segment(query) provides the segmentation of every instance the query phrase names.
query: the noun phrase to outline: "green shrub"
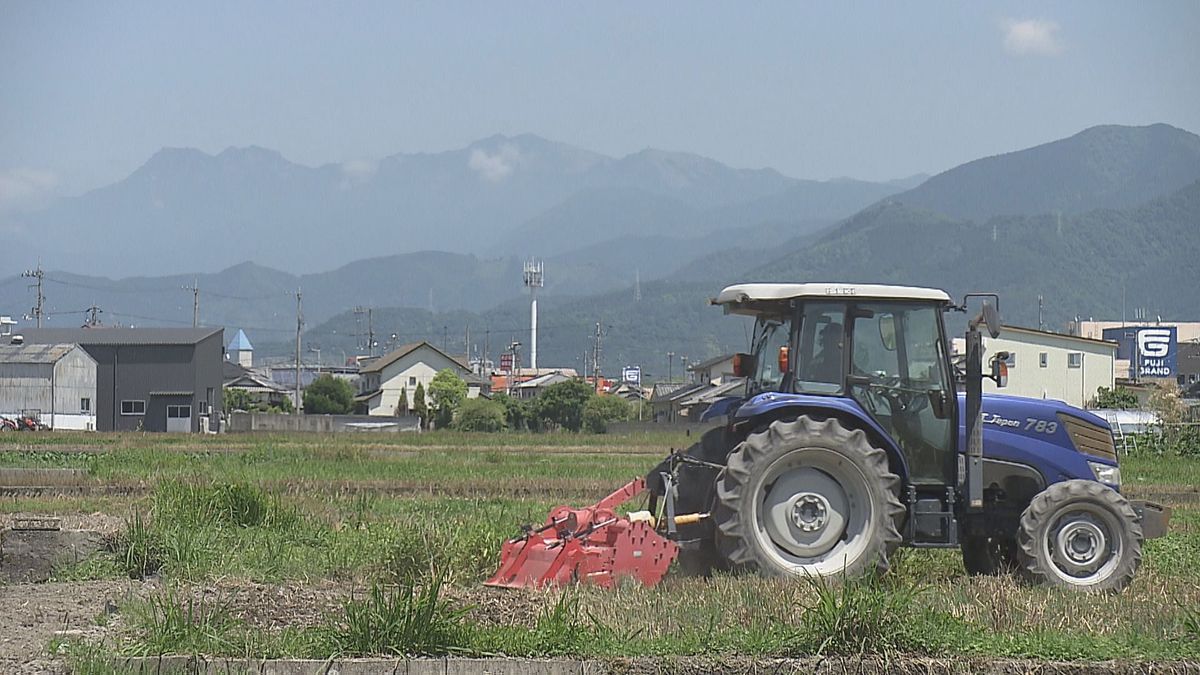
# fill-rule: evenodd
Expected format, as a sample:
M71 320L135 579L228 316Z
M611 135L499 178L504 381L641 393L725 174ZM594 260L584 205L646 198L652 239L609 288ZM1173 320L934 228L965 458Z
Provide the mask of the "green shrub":
M629 419L632 408L628 402L618 396L608 395L606 396L594 396L588 400L584 408L583 417L584 428L593 433L605 433L610 423Z
M583 380L572 379L547 386L535 400L536 415L543 427L552 429L559 428L578 432L582 426L584 409L587 403L595 394L591 386Z
M500 403L481 398L464 400L460 405L452 425L455 430L474 432L495 432L503 430L506 425L506 412L504 406Z
M303 409L306 414L347 414L353 411L354 405L354 391L347 380L328 374L322 374L313 381L303 392Z
M1111 389L1106 387L1102 387L1098 388L1094 404L1096 408L1105 409L1131 410L1137 408L1139 404L1136 394L1127 388L1118 386Z
M441 429L448 428L454 418L455 411L466 398L468 391L467 383L451 369L443 369L436 374L430 383L427 391L429 396L433 399L434 409L434 416L437 428Z

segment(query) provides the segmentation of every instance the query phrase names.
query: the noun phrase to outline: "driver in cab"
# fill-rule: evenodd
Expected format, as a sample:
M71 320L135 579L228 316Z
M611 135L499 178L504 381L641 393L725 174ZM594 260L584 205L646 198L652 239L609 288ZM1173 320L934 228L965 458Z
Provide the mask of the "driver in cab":
M813 358L811 374L813 380L822 382L837 383L841 381L843 340L844 334L842 323L831 322L820 331L819 338L820 352Z

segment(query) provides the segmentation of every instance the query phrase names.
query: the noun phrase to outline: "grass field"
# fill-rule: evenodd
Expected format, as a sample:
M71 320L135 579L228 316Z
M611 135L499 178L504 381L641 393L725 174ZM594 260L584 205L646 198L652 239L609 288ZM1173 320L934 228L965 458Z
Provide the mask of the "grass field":
M103 654L209 653L230 655L327 657L334 654L480 654L612 656L738 654L753 656L847 654L1007 656L1077 660L1171 660L1200 658L1200 504L1180 497L1200 486L1200 459L1128 457L1122 468L1127 484L1144 496L1161 493L1176 501L1170 536L1145 543L1144 563L1133 585L1120 596L1090 596L1025 586L1012 577L968 578L955 551L901 550L888 577L836 585L721 575L707 580L670 575L660 586L533 592L496 590L479 585L495 569L501 544L521 523L540 522L555 503L587 504L654 465L670 447L684 447L692 439L668 434L617 436L432 434L418 435L168 437L147 435L11 435L0 439L0 468L73 469L81 489L56 494L15 492L0 503L2 513L107 514L127 523L109 552L57 569L58 580L82 584L95 579L142 578L104 635L63 646L84 667ZM125 487L120 495L99 489Z

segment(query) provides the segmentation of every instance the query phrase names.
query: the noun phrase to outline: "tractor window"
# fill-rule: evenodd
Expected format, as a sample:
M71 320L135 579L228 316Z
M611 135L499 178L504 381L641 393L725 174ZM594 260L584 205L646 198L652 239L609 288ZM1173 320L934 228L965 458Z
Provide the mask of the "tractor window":
M901 373L895 330L897 319L895 314L888 312L877 312L873 316L856 318L854 348L851 360L851 372L861 375L868 375L882 379L900 377Z
M950 419L937 417L932 400L954 395L953 388L948 386L939 329L939 308L930 305L911 303L871 303L855 307L852 331L851 394L899 444L907 457L912 479L916 482L946 482L953 467L953 426Z
M781 349L785 349L789 346L790 328L789 322L782 322L778 320L762 320L756 328L758 345L757 352L758 356L757 371L752 387L755 392L768 391L784 391L785 379L788 374L788 358L781 358Z
M797 379L795 391L816 394L834 394L842 391L843 371L843 355L845 344L845 306L841 303L812 302L804 305L801 326L799 331L796 364Z

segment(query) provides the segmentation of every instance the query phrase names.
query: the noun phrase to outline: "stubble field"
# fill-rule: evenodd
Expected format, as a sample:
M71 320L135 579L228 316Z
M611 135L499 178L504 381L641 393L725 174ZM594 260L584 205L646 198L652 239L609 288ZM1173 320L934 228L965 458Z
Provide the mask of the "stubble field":
M1125 457L1122 470L1130 496L1160 499L1174 508L1170 536L1145 543L1143 564L1133 585L1119 596L1092 596L1026 586L1014 577L967 577L956 551L901 550L888 577L835 585L720 575L704 580L672 574L658 587L513 591L480 586L496 567L500 546L523 523L539 523L555 504L588 504L651 467L670 450L693 441L682 434L546 435L432 433L420 435L281 436L9 435L0 438L0 526L20 515L55 515L71 526L103 531L109 545L98 554L59 563L50 583L0 586L0 662L0 671L31 662L83 672L106 672L113 655L191 654L325 658L336 655L439 655L714 658L764 659L824 655L871 655L892 658L927 657L962 663L1001 657L1137 664L1196 662L1200 648L1200 460L1178 457Z

